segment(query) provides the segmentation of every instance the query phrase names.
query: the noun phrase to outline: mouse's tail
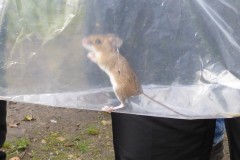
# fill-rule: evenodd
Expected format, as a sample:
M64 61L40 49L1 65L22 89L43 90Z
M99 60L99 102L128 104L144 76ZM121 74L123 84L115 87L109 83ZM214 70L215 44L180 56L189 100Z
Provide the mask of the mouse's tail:
M185 115L173 109L169 106L163 103L156 100L144 93L142 93L144 96L158 104L165 107L166 108L172 111L177 114L185 117L190 117L187 115Z

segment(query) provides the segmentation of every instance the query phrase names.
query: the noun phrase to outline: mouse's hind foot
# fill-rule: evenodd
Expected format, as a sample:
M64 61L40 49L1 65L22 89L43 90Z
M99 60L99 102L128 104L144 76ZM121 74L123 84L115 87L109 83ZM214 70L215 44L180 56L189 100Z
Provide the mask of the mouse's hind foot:
M115 110L114 108L116 107L106 106L105 106L102 108L102 112L103 111L110 113Z
M121 103L120 105L115 107L109 106L105 106L102 108L102 112L103 111L110 113L118 109L120 109L124 107L124 104Z

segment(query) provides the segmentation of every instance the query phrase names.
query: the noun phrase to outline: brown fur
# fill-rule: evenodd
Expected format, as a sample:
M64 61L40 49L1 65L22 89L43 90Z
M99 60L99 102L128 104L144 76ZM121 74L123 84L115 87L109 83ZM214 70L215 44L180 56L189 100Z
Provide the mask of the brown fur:
M100 67L104 71L107 73L112 83L114 92L117 97L121 103L121 105L114 107L105 106L103 109L104 111L111 112L117 109L123 108L125 106L125 102L127 98L141 94L158 104L162 105L177 114L188 117L186 115L182 114L174 110L170 107L162 103L157 101L144 93L143 94L142 88L135 73L131 67L126 59L119 53L118 49L122 44L122 40L118 37L112 34L108 34L104 35L92 35L83 39L82 43L85 48L90 51L87 56Z
M123 103L125 102L125 101L128 97L138 95L142 93L142 89L138 79L135 73L131 67L126 59L118 52L118 48L122 45L122 40L116 36L112 34L108 34L106 35L92 35L88 37L83 40L83 46L87 49L93 52L98 52L96 53L92 53L95 59L95 63L97 63L101 69L105 71L108 75L116 84L112 83L114 91L118 99ZM101 42L98 44L99 40ZM94 49L90 48L93 47Z

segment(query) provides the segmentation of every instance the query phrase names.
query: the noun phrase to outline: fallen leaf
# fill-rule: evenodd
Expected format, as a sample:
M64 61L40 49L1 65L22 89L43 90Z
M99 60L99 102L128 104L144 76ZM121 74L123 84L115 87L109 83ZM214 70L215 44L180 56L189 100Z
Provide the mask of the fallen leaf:
M106 125L110 125L111 123L110 119L109 121L103 120L100 122L105 126Z
M64 137L57 137L56 139L62 142L66 140Z
M68 155L68 158L74 158L74 155Z
M50 122L54 123L58 123L57 122L56 120L50 120Z
M35 117L34 119L32 115L26 115L23 120L24 121L31 121L35 120Z
M18 125L21 123L17 122L9 122L8 126L11 128L15 128L19 126Z
M47 143L46 140L43 139L41 142L42 144L46 144Z
M68 143L63 145L66 147L73 147L75 145L72 143Z
M20 160L20 158L18 157L13 157L8 160Z

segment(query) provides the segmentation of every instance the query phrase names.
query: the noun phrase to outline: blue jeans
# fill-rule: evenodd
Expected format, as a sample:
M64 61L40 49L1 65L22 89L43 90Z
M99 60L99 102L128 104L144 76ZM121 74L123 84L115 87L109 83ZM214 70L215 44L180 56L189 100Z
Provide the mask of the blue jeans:
M223 149L224 148L223 145L223 141L225 129L225 124L224 119L217 119L216 121L215 132L214 136L212 149L210 159L208 160L223 160L224 156Z
M213 142L213 146L214 146L223 140L224 137L225 127L224 119L217 119L216 122L215 133Z

